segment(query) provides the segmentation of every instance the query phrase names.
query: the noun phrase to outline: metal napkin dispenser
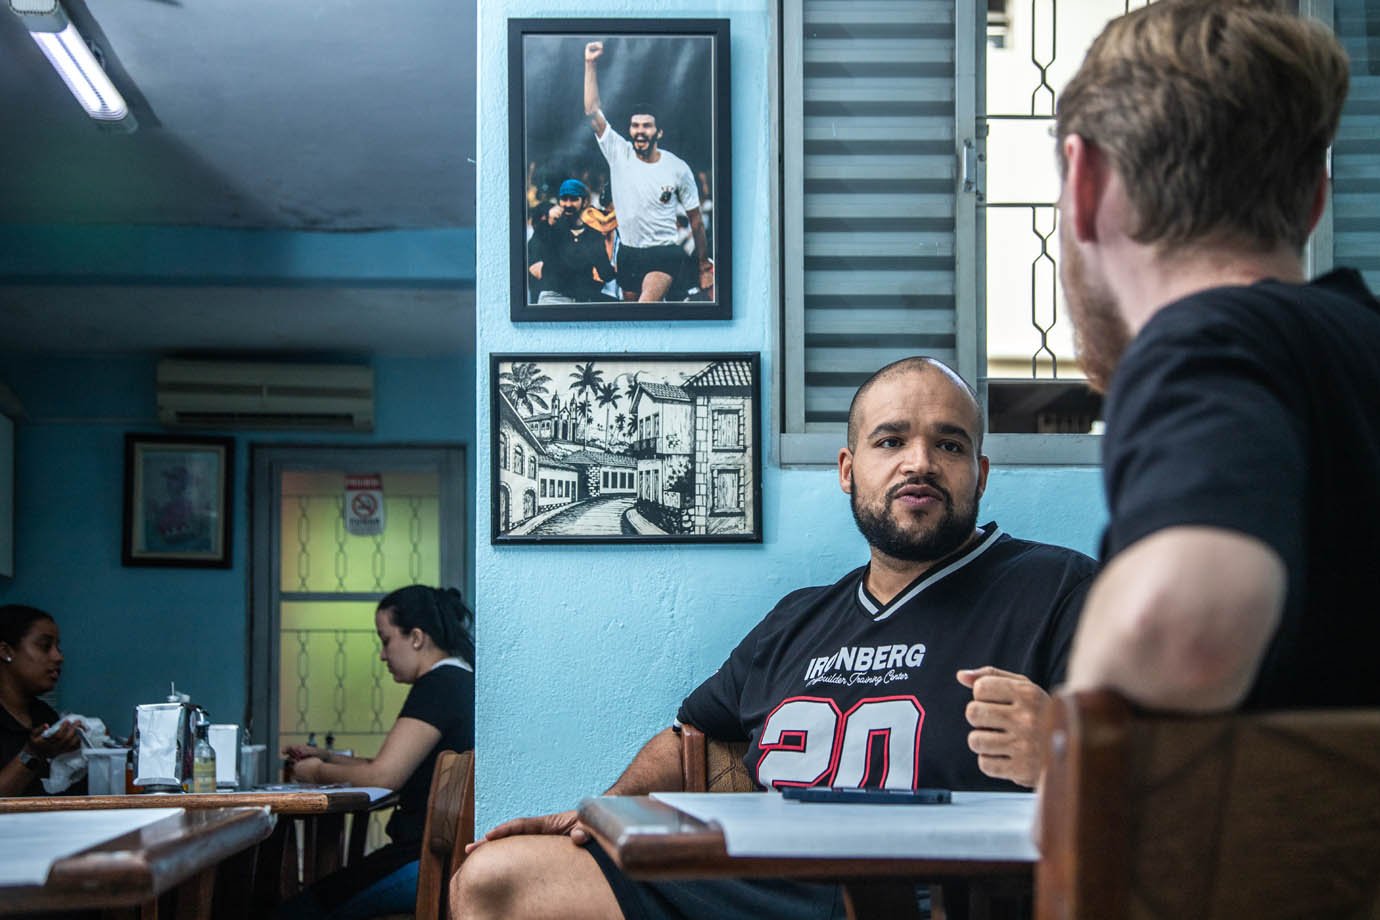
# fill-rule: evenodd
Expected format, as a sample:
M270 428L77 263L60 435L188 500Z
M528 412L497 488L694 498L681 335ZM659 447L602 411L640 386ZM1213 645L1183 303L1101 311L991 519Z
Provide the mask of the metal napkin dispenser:
M192 775L196 726L208 717L200 707L183 701L135 705L133 740L135 783L149 791L181 791Z

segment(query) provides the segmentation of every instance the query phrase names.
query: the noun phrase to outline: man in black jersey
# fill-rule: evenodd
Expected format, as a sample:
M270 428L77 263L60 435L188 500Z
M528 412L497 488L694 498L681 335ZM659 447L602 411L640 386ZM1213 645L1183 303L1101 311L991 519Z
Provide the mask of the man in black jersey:
M1147 707L1195 711L1380 704L1373 657L1380 642L1380 567L1374 559L1380 536L1380 307L1357 273L1343 268L1305 284L1301 253L1329 195L1328 152L1347 91L1349 65L1343 48L1323 25L1260 1L1166 2L1114 19L1095 43L1057 105L1062 273L1083 362L1094 384L1107 388L1104 472L1110 515L1101 553L1107 566L1091 592L1069 669L1070 687L1110 686Z
M717 738L750 741L744 763L763 789L808 785L898 788L936 786L960 790L1008 790L1035 784L1039 763L1036 727L1048 686L1059 680L1081 602L1096 567L1091 559L1070 550L1014 539L991 523L977 527L978 503L988 479L980 410L970 389L953 371L936 361L913 357L886 367L861 387L850 411L848 446L839 451L838 478L870 547L870 561L833 584L789 593L742 641L722 667L684 700L676 717ZM452 912L462 918L831 918L844 916L838 886L767 880L636 883L623 876L577 824L574 812L511 821L490 831L452 884ZM680 744L673 726L652 737L608 793L639 794L680 788Z

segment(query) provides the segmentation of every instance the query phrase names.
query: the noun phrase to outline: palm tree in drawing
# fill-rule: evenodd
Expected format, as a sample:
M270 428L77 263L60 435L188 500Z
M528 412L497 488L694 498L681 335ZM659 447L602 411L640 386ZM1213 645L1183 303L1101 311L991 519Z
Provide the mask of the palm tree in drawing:
M620 397L614 383L601 384L597 389L596 396L598 406L606 408L605 416L604 437L606 450L611 447L610 424L610 414L611 408L617 408Z
M576 363L575 370L568 375L573 382L569 387L576 396L587 396L596 392L604 384L603 369L595 369L595 364L592 360L583 365Z
M626 416L622 413L618 413L613 419L613 432L618 435L621 441L624 435L626 422Z
M504 396L516 407L525 409L528 416L537 414L538 409L544 411L549 407L545 397L550 396L550 389L545 385L551 382L551 378L543 373L535 362L515 362L510 371L501 372L499 376L499 387Z
M587 396L580 401L576 407L580 419L582 423L581 427L583 436L582 439L583 446L588 447L588 434L589 426L593 419L593 414L591 401Z
M585 364L575 364L575 370L569 374L571 380L570 389L575 397L584 397L587 403L590 396L598 392L599 387L604 384L602 369L595 369L595 361L591 360ZM583 441L587 447L587 432L584 432Z

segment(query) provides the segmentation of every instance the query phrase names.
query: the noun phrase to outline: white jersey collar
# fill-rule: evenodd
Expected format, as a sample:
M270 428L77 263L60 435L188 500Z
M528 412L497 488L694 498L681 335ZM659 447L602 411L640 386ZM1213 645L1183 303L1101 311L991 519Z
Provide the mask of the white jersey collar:
M453 656L441 660L428 669L428 673L442 667L448 666L459 667L472 673L474 669L469 663L457 657Z
M969 550L941 566L928 570L886 605L880 605L866 592L866 568L860 578L857 590L858 602L874 621L880 622L891 617L896 610L912 600L929 587L968 565L992 547L1004 533L994 521L984 526L982 536Z

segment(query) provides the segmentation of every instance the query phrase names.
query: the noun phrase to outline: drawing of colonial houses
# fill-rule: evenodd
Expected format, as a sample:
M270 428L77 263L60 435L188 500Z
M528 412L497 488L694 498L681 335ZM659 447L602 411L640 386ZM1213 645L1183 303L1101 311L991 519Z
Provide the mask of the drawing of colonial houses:
M539 475L538 514L579 500L580 470L566 461L543 455L538 468Z
M592 498L635 495L637 462L633 457L594 449L583 449L570 452L561 459L581 471L579 499Z
M497 527L499 533L507 532L514 526L542 512L575 500L577 470L547 456L544 446L507 398L500 392L499 401ZM543 475L543 465L549 467Z
M526 422L530 430L545 444L555 441L580 442L587 438L587 424L581 414L579 402L573 398L563 406L558 394L551 398L551 411L527 417Z
M714 363L683 382L680 388L690 395L693 409L693 441L692 468L695 472L690 512L691 532L704 534L751 533L754 527L754 420L750 416L753 405L752 369L748 361L733 360Z
M632 400L631 411L637 419L637 434L630 451L636 459L636 510L645 518L669 533L689 533L691 522L687 514L693 494L692 454L693 410L690 393L678 386L648 381L639 382Z

